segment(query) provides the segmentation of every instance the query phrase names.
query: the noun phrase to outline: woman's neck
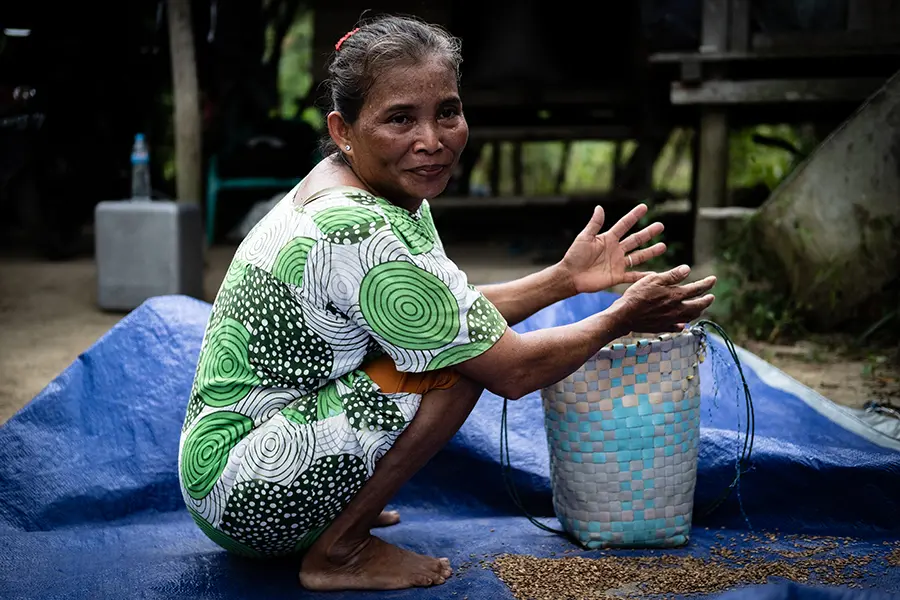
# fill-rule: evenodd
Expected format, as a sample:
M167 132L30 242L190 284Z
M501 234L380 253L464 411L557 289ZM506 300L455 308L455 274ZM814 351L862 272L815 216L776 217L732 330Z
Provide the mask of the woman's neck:
M344 186L358 188L388 201L397 206L406 210L411 213L417 212L422 203L422 199L414 199L410 198L402 199L396 197L396 195L388 194L374 188L357 176L353 169L336 155L332 155L321 161L310 173L305 184L304 196L308 196L326 188Z

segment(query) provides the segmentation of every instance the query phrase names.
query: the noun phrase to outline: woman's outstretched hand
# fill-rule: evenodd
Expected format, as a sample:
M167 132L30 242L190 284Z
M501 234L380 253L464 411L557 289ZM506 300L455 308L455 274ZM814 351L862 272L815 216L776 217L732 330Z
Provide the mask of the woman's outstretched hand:
M665 243L657 243L645 249L638 249L659 235L664 229L662 223L656 222L633 234L625 236L647 212L647 205L641 204L633 209L605 233L599 234L606 216L602 207L597 206L588 224L576 238L566 253L561 263L575 293L590 293L599 291L624 283L635 283L647 273L630 270L655 257L662 255L666 249Z
M714 301L714 295L706 293L716 284L716 278L711 276L689 284L679 285L690 275L690 269L686 264L665 272L659 273L647 273L625 291L624 295L613 304L624 314L624 327L633 332L657 333L682 331L686 323L698 318Z

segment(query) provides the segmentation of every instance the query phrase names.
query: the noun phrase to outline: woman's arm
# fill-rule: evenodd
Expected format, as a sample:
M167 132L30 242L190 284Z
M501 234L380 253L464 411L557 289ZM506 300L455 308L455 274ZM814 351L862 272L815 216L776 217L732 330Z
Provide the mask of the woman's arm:
M628 319L621 306L614 306L605 311L573 324L539 330L521 335L509 328L492 348L478 357L457 365L455 369L499 396L514 400L563 379L580 367L603 347L629 331L626 323Z
M479 356L454 366L458 372L482 385L491 392L506 398L515 399L560 381L575 371L604 346L631 331L663 332L680 330L684 324L698 317L714 300L713 295L704 295L715 284L715 278L711 277L686 285L678 285L690 274L690 268L684 266L659 274L649 274L634 285L607 310L573 324L534 331L521 335L508 328L493 347Z
M520 322L546 307L575 295L575 289L567 272L558 263L538 272L510 282L480 286L476 287L499 311L510 326Z

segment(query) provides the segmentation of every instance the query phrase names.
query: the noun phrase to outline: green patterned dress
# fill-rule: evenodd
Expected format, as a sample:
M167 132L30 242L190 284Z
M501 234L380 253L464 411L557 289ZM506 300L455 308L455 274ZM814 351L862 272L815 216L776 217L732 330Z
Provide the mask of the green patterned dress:
M202 531L226 550L249 556L274 556L303 552L349 502L416 413L421 395L383 393L359 366L386 353L401 372L423 372L448 367L478 356L492 346L506 330L506 322L494 306L468 283L465 275L446 255L425 201L414 214L355 188L333 188L302 208L295 205L291 191L256 225L238 249L212 307L182 431L179 450L179 476L186 507Z

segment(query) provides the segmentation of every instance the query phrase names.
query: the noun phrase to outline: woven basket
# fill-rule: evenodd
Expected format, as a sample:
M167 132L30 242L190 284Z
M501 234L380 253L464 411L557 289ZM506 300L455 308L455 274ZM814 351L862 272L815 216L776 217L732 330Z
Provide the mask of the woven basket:
M607 346L569 377L542 391L555 513L566 531L586 548L640 547L677 547L689 541L697 470L700 412L699 366L706 346L701 330L690 330L672 335L622 338Z

